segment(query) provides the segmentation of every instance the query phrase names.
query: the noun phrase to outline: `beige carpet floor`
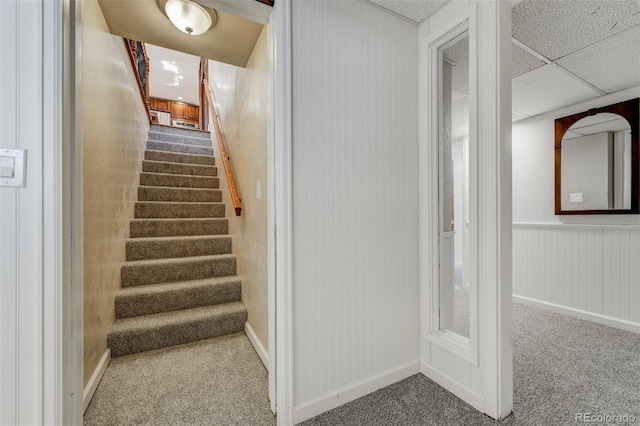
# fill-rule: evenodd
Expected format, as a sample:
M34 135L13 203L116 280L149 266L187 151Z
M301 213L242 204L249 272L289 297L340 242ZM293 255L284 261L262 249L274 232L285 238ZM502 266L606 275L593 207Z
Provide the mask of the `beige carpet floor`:
M244 332L231 335L183 345L114 358L111 362L84 416L84 426L107 425L121 426L130 425L275 425L276 421L270 409L267 372Z

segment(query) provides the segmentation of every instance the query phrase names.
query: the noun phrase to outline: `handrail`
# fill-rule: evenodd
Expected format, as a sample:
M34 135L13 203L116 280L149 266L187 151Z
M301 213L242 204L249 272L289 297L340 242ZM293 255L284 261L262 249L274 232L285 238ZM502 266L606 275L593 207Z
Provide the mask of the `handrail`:
M213 99L212 92L207 79L205 78L203 82L207 99L211 113L215 130L221 157L223 163L233 205L235 210L236 216L241 216L242 207L233 176L222 133L220 127L219 118Z
M134 74L140 93L142 101L147 111L151 122L149 98L148 93L149 85L148 78L149 62L144 43L139 42L130 39L124 38L123 39L124 44L130 59ZM138 42L140 43L144 55L145 71L146 75L142 76L140 75L139 70L138 59L136 50ZM142 82L144 77L144 83Z

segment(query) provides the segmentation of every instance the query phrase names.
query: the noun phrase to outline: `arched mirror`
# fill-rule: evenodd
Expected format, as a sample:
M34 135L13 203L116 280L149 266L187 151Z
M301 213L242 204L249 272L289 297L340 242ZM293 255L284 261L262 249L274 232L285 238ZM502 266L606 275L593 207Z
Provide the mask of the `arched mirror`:
M593 109L555 120L555 211L556 215L579 214L638 214L640 210L639 202L640 194L640 146L639 135L640 97L628 101Z

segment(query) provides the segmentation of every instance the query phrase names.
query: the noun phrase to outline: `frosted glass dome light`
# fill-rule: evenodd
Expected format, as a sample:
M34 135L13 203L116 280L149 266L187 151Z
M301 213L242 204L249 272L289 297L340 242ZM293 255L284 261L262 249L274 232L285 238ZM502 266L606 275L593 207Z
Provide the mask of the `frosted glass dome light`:
M216 16L214 11L210 11L198 4L189 0L167 0L162 2L161 6L163 7L165 13L176 28L185 33L191 35L201 35L210 29L216 22Z

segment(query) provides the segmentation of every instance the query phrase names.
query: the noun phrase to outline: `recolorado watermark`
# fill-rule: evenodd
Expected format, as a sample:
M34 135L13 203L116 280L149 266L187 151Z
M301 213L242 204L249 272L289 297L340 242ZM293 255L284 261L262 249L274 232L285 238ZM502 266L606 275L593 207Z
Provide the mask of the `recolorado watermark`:
M575 423L594 424L632 424L636 423L636 416L629 414L611 414L589 413L575 413Z

